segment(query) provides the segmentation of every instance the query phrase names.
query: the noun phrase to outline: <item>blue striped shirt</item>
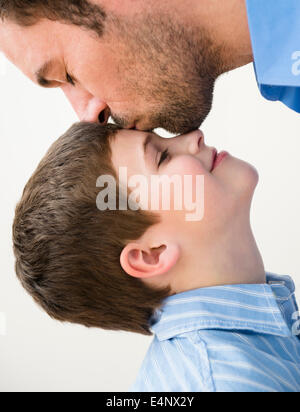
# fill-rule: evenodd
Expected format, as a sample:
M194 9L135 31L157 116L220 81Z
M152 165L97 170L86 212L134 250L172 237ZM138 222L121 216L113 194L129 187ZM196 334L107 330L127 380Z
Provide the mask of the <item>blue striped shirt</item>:
M151 321L151 329L155 336L147 353L135 382L128 391L135 392L300 392L300 316L294 294L296 288L290 276L283 276L267 273L267 284L235 285L204 288L188 291L168 297L163 303L162 309L157 310Z

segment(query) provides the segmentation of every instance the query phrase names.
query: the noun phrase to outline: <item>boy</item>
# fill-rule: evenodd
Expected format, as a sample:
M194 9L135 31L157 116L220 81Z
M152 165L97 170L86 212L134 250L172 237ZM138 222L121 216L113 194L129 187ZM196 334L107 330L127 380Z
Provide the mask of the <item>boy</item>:
M250 165L224 152L218 155L214 148L205 145L203 133L197 131L171 139L163 139L155 134L79 122L53 145L26 186L21 201L17 207L13 231L17 275L25 288L50 316L58 320L79 323L85 326L155 335L132 391L174 392L179 391L210 392L231 391L298 392L300 388L300 342L295 325L298 310L294 295L294 286L291 279L266 273L250 225L250 208L258 177L257 171ZM199 181L203 187L203 191L204 209L202 218L192 222L187 219L188 208L162 208L161 192L155 192L151 185L154 177L175 177L183 182L187 175L193 178L190 193L199 193ZM124 198L134 200L127 180L143 176L146 189L138 197L139 209L124 206ZM103 176L112 176L117 183L114 189L117 199L115 203L109 179L103 192ZM149 209L149 201L158 200L158 211ZM178 200L174 185L169 198ZM112 206L109 211L102 205L106 202Z

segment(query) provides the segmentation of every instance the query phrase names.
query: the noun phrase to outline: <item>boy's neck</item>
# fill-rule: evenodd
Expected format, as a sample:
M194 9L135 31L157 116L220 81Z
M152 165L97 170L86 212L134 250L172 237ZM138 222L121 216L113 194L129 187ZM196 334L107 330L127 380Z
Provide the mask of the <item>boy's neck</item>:
M250 224L246 225L236 221L236 227L232 227L227 232L216 241L209 244L204 248L200 245L191 242L189 249L182 260L181 267L177 268L172 287L172 292L177 293L198 288L232 284L262 284L266 282L266 274L263 261L251 229Z

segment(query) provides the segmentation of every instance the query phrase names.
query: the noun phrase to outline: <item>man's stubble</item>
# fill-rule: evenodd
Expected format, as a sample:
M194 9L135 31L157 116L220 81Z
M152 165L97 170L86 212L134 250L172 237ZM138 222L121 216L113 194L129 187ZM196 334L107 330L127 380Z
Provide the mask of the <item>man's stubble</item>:
M106 38L110 39L112 47L118 55L119 66L118 71L122 77L121 82L125 90L130 93L135 103L133 116L128 114L121 115L112 113L112 117L116 123L123 127L127 127L134 121L139 124L140 122L144 129L151 130L161 127L172 133L177 134L185 133L200 127L211 110L215 82L218 77L227 70L224 57L226 53L223 47L217 47L210 38L209 34L203 29L187 27L175 21L170 22L170 17L162 15L156 16L151 15L147 16L142 15L131 21L123 19L113 19L106 34ZM140 111L139 102L148 109Z

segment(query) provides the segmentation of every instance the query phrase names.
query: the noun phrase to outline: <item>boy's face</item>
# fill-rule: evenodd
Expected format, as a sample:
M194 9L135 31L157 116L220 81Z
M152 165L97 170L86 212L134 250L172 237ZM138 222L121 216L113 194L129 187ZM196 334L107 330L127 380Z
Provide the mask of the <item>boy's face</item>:
M148 185L148 203L145 205L145 197L141 196L140 203L145 210L153 211L149 206L153 200L162 200L163 192L157 192L153 185L153 177L160 177L165 175L171 178L176 176L176 186L171 186L169 206L166 211L161 202L159 210L155 212L160 215L160 229L163 236L177 237L188 240L193 236L193 241L197 240L214 241L218 235L224 234L224 230L230 230L235 220L241 218L247 220L255 187L258 181L258 173L251 165L228 154L216 165L216 149L205 145L203 133L198 130L188 134L169 139L162 138L156 134L122 129L111 143L112 155L112 163L118 175L119 167L127 167L127 181L122 181L122 174L119 184L127 184L131 177L142 175ZM192 200L198 203L198 218L195 212L192 219L186 219L193 212L184 205L191 205ZM183 207L179 210L175 210L174 199L177 195L181 197ZM186 175L190 177L191 186L184 185ZM182 193L176 191L182 181ZM197 181L196 176L203 176L202 180ZM204 206L199 208L199 201ZM193 199L189 196L193 193ZM162 185L167 184L166 180Z
M151 184L152 179L164 175L171 177L177 176L183 181L186 176L192 176L192 184L187 190L178 195L179 180L171 190L170 207L166 210L161 206L159 210L154 213L159 215L159 223L150 227L137 244L146 245L146 249L162 251L161 245L175 245L175 249L166 249L173 257L165 255L166 268L164 272L169 272L169 277L162 276L162 282L156 286L164 286L173 280L171 268L175 265L179 255L174 250L180 250L180 256L185 256L178 268L180 272L185 261L195 262L195 255L202 261L209 253L212 257L220 244L226 246L228 241L234 241L231 233L236 233L236 228L250 228L250 207L255 188L258 182L258 173L251 165L228 154L218 165L214 168L215 149L206 145L202 132L198 130L188 134L169 139L165 139L153 133L149 134L140 131L122 130L115 137L111 143L113 165L118 175L119 168L125 167L127 171L127 181L122 181L125 174L121 175L120 185L129 183L131 176L135 185L129 187L131 191L140 180L139 175L148 183L148 205L142 195L139 202L143 208L153 213L149 206L153 200L161 200L162 192L155 190ZM121 264L127 273L137 277L145 277L148 269L147 261L141 271L135 272L124 261L130 258L121 257ZM190 206L190 192L193 192L193 200L197 202L198 210L184 207L180 210L175 210L174 204L174 197L184 197L181 204ZM149 277L156 273L151 267ZM202 176L202 180L197 181L196 176ZM134 260L139 255L133 252ZM129 256L127 252L122 255ZM132 245L128 245L130 251Z

